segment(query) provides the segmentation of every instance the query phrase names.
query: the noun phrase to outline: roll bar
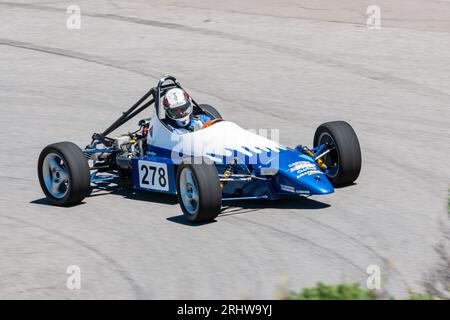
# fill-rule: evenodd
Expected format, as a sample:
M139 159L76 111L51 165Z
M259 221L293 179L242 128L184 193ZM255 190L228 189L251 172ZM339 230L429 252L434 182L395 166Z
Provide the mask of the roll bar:
M103 143L107 143L107 136L112 132L153 104L155 105L156 114L160 120L165 119L165 113L164 108L161 108L161 97L169 90L173 88L178 88L183 89L182 87L175 77L168 75L162 78L158 81L157 86L152 88L146 93L134 104L127 110L123 112L121 116L106 129L101 133L94 133L92 137L92 143L96 140L100 141ZM192 99L193 105L198 106L196 102ZM169 81L171 83L165 83Z

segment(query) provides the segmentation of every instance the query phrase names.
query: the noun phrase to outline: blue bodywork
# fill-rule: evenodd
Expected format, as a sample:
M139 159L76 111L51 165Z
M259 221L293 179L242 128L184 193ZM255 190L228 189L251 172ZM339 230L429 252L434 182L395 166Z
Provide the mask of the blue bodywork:
M286 149L279 152L272 152L263 162L247 156L240 159L245 159L245 163L237 165L233 168L239 173L248 175L254 177L248 181L237 181L223 182L222 191L224 200L231 199L256 199L260 198L271 199L275 199L286 196L304 196L328 194L334 192L334 188L324 173L317 165L313 157L306 155L295 149ZM174 194L176 193L176 180L177 164L173 162L170 156L171 151L149 145L148 148L153 155L147 155L143 157L132 159L133 185L136 189L141 189ZM169 186L167 190L161 190L142 187L142 177L139 176L141 161L150 161L167 165L168 182ZM216 162L216 166L219 174L223 174L230 166L221 162ZM315 148L318 150L313 149L316 153L320 152L320 148Z
M187 128L176 128L166 119L165 110L161 106L161 97L169 90L175 88L183 89L173 76L166 76L159 80L157 87L151 89L104 131L93 135L91 144L83 152L94 164L91 180L94 183L108 182L120 176L128 178L131 169L133 188L172 194L176 194L176 177L179 164L174 162L174 158L182 159L197 154L209 157L215 162L222 190L222 200L247 199L275 199L287 196L304 196L328 194L335 191L327 176L328 171L319 167L315 160L323 156L324 144L310 150L299 145L294 149L283 147L272 141L267 147L264 143L254 145L241 143L240 136L230 145L223 145L223 149L215 149L220 155L210 154L188 150L193 154L177 154L173 158L173 139L170 144L166 136L157 143L153 134L155 126L150 122L154 119L165 135L182 134L186 131L193 131L200 121L203 124L210 119L222 121L221 117L212 117L193 101L198 113L195 114L196 121L192 121ZM112 140L106 136L152 104L155 106L155 111L151 118L141 120L139 130L129 135L134 141L134 135L140 130L141 139L147 139L147 145L143 146L144 141L140 140L139 152L132 151L123 153L120 148L112 147ZM99 168L95 167L97 154L113 152L102 160ZM104 148L97 150L97 144L103 144ZM210 143L215 143L216 136ZM226 136L228 132L219 133ZM111 163L104 159L112 159Z
M148 155L143 157L139 157L132 159L132 179L134 188L138 189L155 191L156 192L161 192L165 193L176 194L176 183L175 185L176 177L176 167L170 158L161 157L157 156L150 156ZM145 186L142 182L143 178L140 174L142 167L143 163L151 162L159 164L166 164L167 186L167 190L159 190L156 188L150 188L151 173L149 174L148 181L149 181L148 188L144 187ZM160 175L158 173L154 173L157 175L156 179L160 179Z
M278 173L274 176L275 184L278 188L277 191L281 193L293 193L290 191L285 190L288 189L293 190L282 186L289 186L293 188L295 192L301 195L319 195L332 193L334 189L331 183L323 172L317 165L313 158L294 150L289 149L280 151L278 162L279 164ZM299 168L301 163L303 166Z

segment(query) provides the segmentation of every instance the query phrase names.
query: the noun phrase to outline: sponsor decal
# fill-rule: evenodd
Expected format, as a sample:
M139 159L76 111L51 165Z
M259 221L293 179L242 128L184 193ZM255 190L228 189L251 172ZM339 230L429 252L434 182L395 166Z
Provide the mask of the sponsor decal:
M290 173L298 170L309 168L310 169L315 169L316 167L314 164L308 161L297 161L288 165Z
M306 175L310 176L311 175L320 174L324 174L321 171L317 170L309 170L311 171L307 171L299 173L296 178L298 179Z
M288 165L289 169L289 171L293 173L295 172L297 175L296 179L298 179L306 175L323 174L321 170L317 170L317 166L313 163L306 161L297 161Z
M286 185L280 184L280 186L281 190L294 193L295 191L294 187Z

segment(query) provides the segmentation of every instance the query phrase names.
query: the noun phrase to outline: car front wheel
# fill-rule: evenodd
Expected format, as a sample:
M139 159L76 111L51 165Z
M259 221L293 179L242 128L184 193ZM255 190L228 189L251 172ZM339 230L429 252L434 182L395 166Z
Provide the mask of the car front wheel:
M327 145L324 151L330 150L321 159L326 165L328 169L327 176L334 186L342 186L351 184L357 179L360 173L362 160L360 146L356 133L350 125L344 121L334 121L325 123L319 126L316 131L314 137L314 148L323 144Z
M218 173L214 163L209 163L203 158L193 158L184 162L178 167L177 178L177 196L184 215L190 222L202 222L214 220L220 212L221 207L222 195Z

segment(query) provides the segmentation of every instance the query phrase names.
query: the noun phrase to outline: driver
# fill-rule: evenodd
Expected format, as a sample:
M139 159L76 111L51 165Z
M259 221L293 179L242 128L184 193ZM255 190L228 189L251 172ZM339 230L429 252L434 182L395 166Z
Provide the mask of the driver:
M174 88L169 90L168 90L163 99L163 104L167 118L167 124L173 128L173 130L181 132L198 130L203 128L205 122L213 120L212 118L204 114L197 115L193 116L193 105L192 100L186 91L179 88Z

